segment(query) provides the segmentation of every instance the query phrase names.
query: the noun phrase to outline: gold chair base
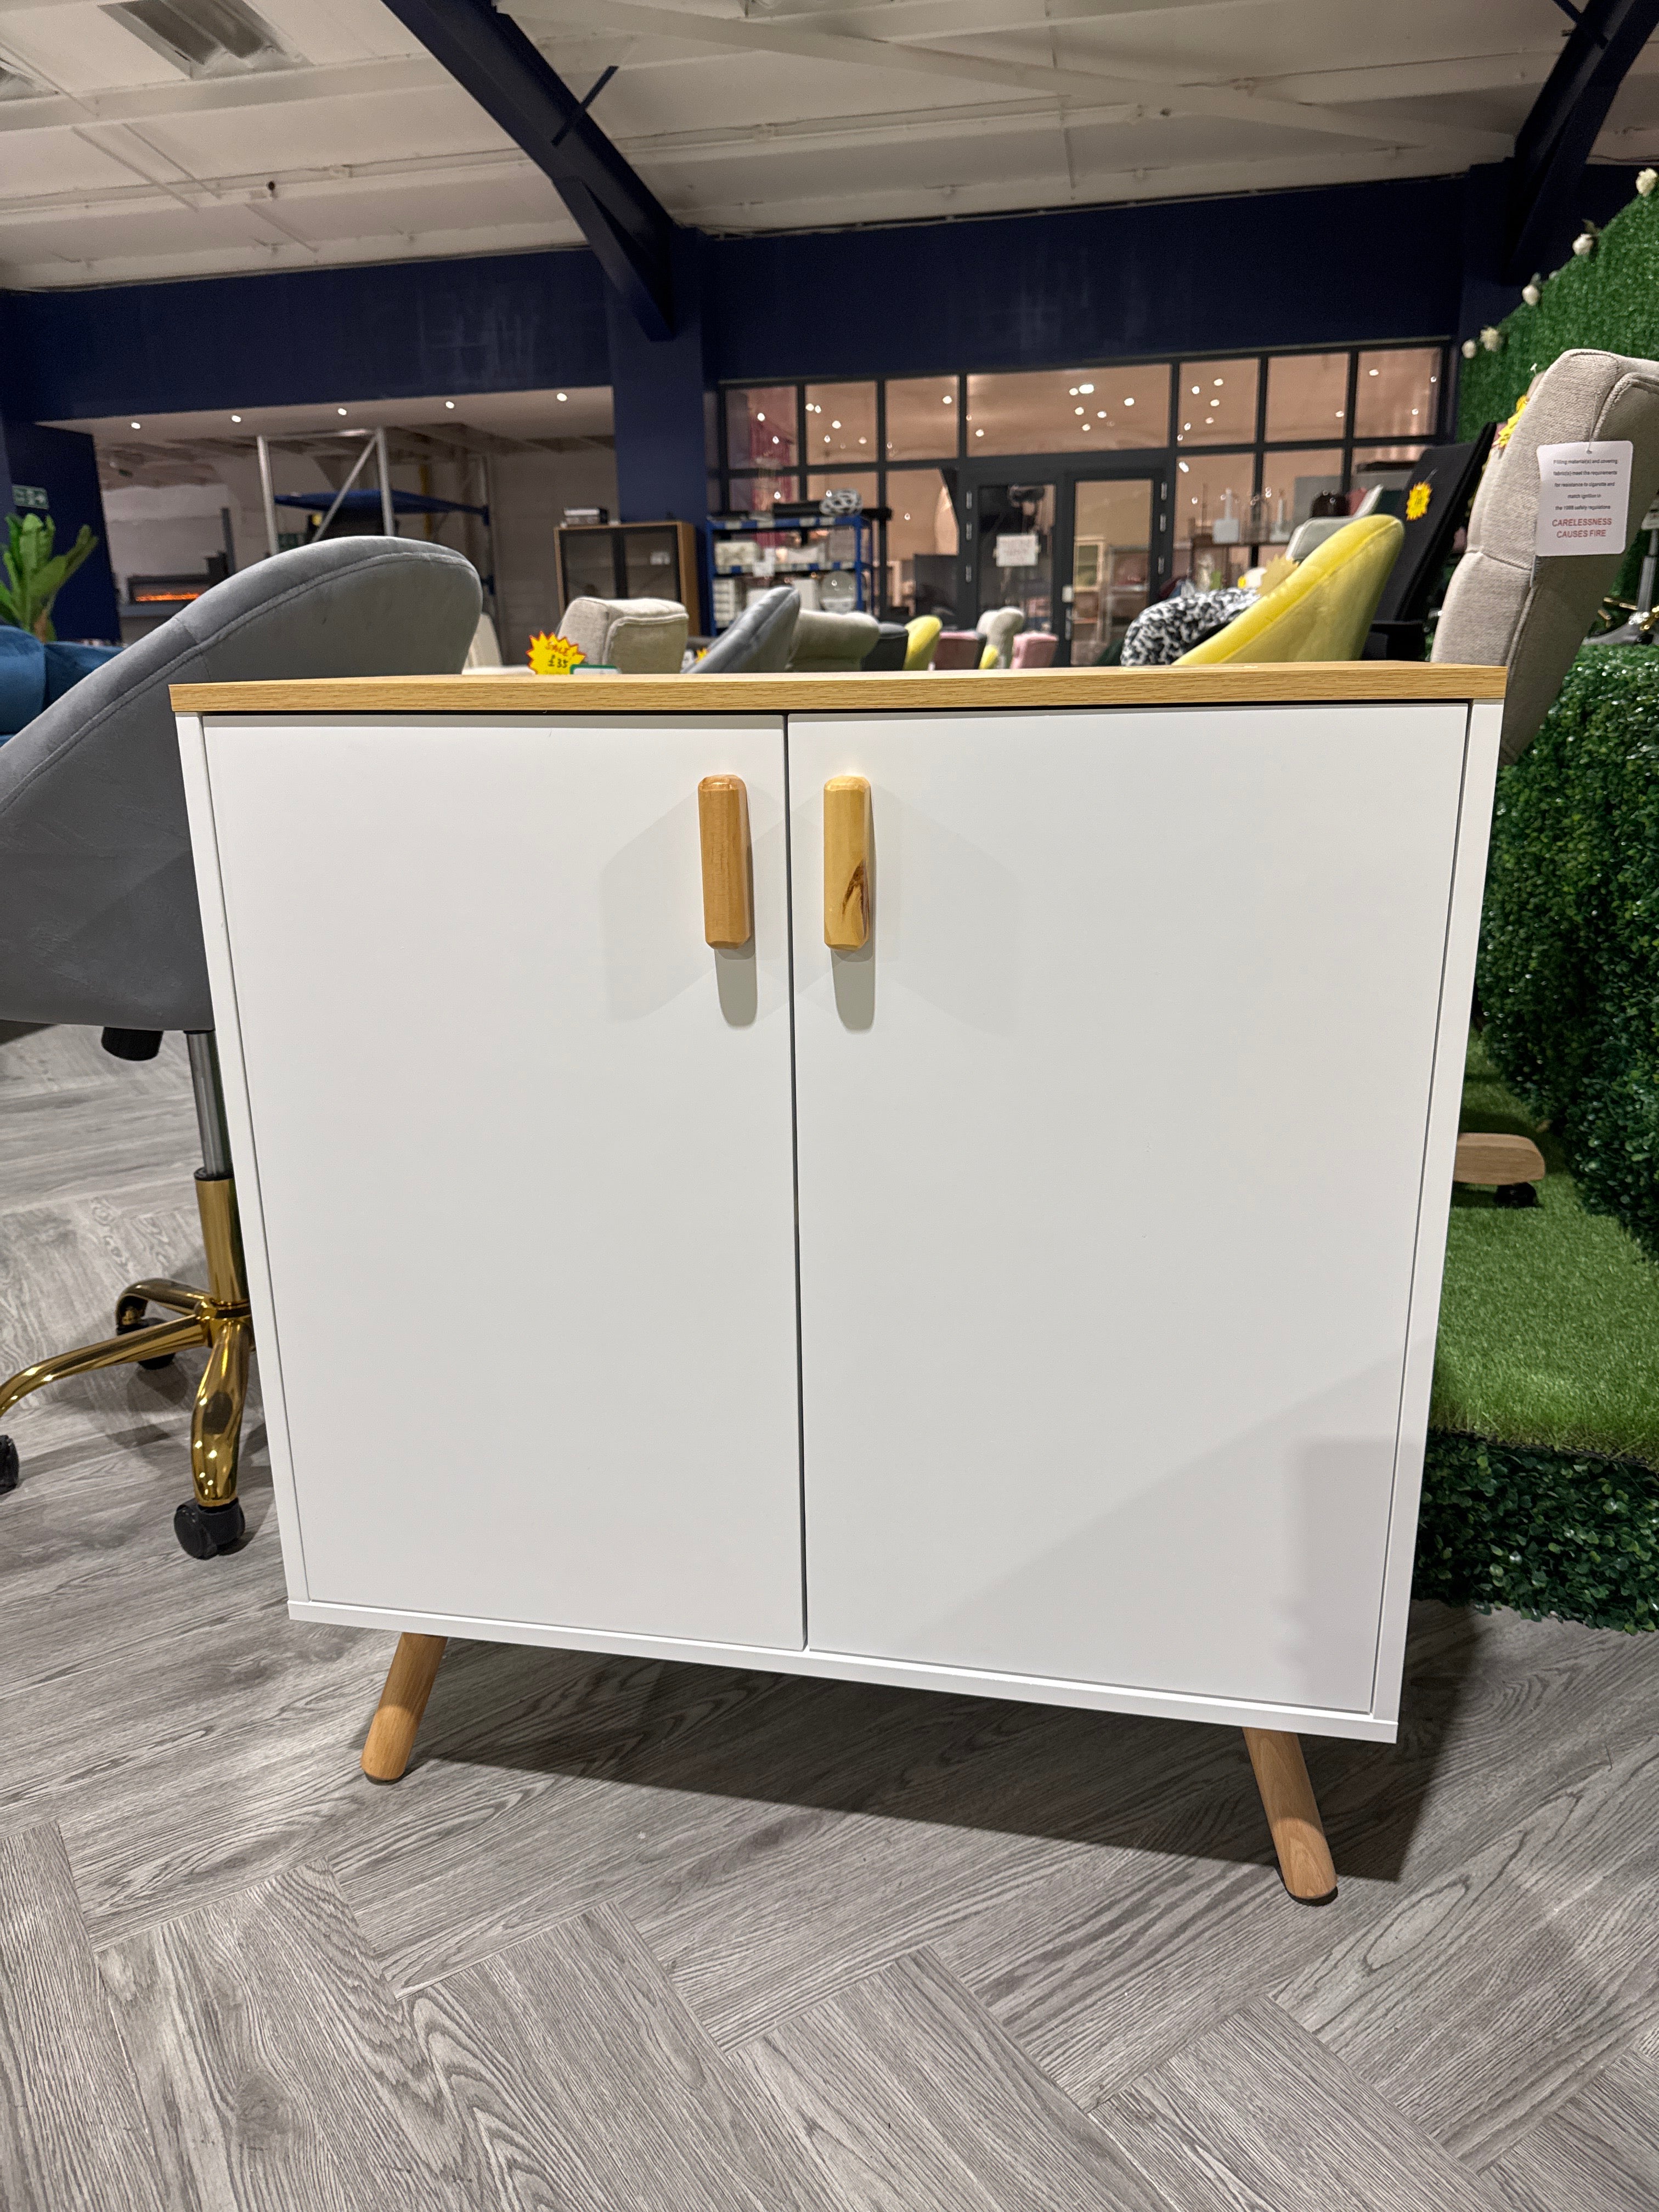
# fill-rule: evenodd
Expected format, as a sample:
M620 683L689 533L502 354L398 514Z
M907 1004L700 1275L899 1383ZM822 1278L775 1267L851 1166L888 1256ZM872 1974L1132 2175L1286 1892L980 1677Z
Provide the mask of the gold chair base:
M209 1511L228 1506L236 1501L239 1449L252 1339L233 1177L198 1174L195 1181L210 1285L206 1291L167 1279L144 1279L129 1285L117 1300L116 1335L27 1367L0 1385L0 1416L26 1395L54 1382L117 1364L165 1358L179 1351L206 1344L210 1352L196 1397L191 1427L191 1467L197 1504ZM152 1305L171 1311L179 1317L146 1324L143 1316Z

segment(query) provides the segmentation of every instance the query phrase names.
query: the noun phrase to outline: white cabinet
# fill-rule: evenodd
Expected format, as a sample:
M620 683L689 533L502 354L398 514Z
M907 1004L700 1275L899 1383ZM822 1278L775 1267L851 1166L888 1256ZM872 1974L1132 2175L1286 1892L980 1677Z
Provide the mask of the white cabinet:
M1356 707L791 720L801 1295L809 1637L815 1648L963 1668L1303 1707L1370 1708L1463 763L1464 708ZM826 780L866 776L874 813L873 941L859 954L826 950L814 882Z
M1341 680L1443 687L1441 697L1252 705L1263 671L1172 678L859 679L841 688L874 710L643 714L623 678L574 687L582 716L465 711L414 711L218 713L180 722L294 1612L302 1618L692 1656L742 1653L784 1668L1385 1739L1393 1734L1498 708L1443 696L1446 671ZM717 952L704 939L696 787L716 773L744 780L752 837L754 944ZM873 787L873 939L833 957L823 944L822 792L848 774ZM653 689L717 706L760 678Z
M803 1643L781 722L433 719L375 722L210 722L205 754L230 979L215 988L219 1025L240 1036L230 1085L250 1117L252 1160L238 1159L245 1224L262 1224L270 1309L256 1316L278 1462L292 1474L289 1570L313 1604L418 1614L772 1648ZM716 771L744 779L753 834L756 943L747 954L715 955L702 942L696 783Z

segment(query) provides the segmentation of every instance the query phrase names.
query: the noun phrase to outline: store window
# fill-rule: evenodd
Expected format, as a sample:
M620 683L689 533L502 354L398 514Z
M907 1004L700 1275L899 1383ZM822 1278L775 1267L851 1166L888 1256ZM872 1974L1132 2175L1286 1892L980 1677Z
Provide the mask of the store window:
M826 492L850 490L858 493L863 509L873 509L880 505L879 478L876 473L840 469L809 471L807 478L807 497L813 501L820 501Z
M1227 445L1254 442L1256 434L1256 409L1259 362L1255 357L1243 359L1185 362L1179 367L1176 411L1176 434L1175 442L1178 445Z
M1231 454L1198 455L1177 462L1176 473L1175 575L1189 578L1200 590L1215 588L1231 581L1249 565L1255 525L1253 505L1255 460L1254 453Z
M1268 363L1265 436L1268 441L1341 439L1345 434L1350 353L1341 352L1275 356Z
M887 605L901 618L932 613L955 623L958 531L956 512L942 471L936 470L895 470L887 477L887 501L891 512L886 532Z
M1167 444L1170 369L1164 363L1121 368L972 375L967 378L967 451L969 457L1017 453L1160 447Z
M876 386L870 383L807 386L805 397L806 421L805 459L809 468L825 461L856 461L873 467L879 459L877 433Z
M1297 527L1311 516L1315 501L1342 496L1344 481L1344 453L1340 446L1323 449L1269 453L1264 456L1258 527L1263 534L1261 542L1270 546L1286 543Z
M730 391L726 395L727 465L733 469L764 465L780 469L797 465L797 389L793 385Z
M1358 357L1353 434L1359 439L1417 436L1425 443L1437 433L1442 356L1439 348L1363 351Z
M889 380L884 386L886 458L892 460L945 459L957 454L958 444L958 379L951 377Z
M792 501L799 497L799 478L793 471L785 475L773 473L731 476L730 510L739 513L761 513L781 501Z

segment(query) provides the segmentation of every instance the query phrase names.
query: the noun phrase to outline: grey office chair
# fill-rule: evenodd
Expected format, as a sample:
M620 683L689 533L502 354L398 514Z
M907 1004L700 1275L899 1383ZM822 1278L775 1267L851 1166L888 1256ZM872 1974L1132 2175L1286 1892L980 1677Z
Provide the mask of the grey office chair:
M781 672L788 663L801 605L799 593L791 586L773 586L752 601L687 673L692 675Z
M0 748L0 1019L18 1023L97 1024L117 1057L153 1058L167 1030L185 1032L204 1160L196 1184L210 1278L207 1291L159 1278L129 1285L116 1304L116 1336L23 1369L0 1387L0 1413L45 1383L119 1363L163 1365L179 1350L207 1344L210 1352L194 1407L191 1443L194 1494L175 1514L174 1528L185 1550L204 1559L238 1541L244 1529L235 1479L252 1331L170 687L175 682L459 672L479 619L477 574L460 555L426 542L355 536L282 553L222 582L64 695ZM14 1444L0 1437L0 1492L15 1487L20 1466ZM151 1306L175 1317L145 1323Z

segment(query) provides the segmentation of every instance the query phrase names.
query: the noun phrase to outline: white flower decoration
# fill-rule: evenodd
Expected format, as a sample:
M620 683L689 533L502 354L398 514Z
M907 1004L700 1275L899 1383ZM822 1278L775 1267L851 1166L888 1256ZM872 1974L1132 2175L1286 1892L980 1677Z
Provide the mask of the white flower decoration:
M1496 326L1487 325L1481 330L1480 343L1489 353L1496 353L1502 349L1504 340L1501 330Z
M1645 167L1640 172L1636 180L1636 189L1638 194L1644 198L1651 196L1659 184L1659 171L1652 167Z
M1476 341L1471 337L1463 342L1461 349L1462 357L1467 360L1474 360L1478 350Z
M1596 242L1594 234L1585 231L1573 240L1571 250L1575 256L1582 258L1589 257L1594 252Z
M1528 306L1535 307L1539 305L1541 298L1541 292L1536 282L1531 282L1522 288L1522 298Z

